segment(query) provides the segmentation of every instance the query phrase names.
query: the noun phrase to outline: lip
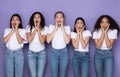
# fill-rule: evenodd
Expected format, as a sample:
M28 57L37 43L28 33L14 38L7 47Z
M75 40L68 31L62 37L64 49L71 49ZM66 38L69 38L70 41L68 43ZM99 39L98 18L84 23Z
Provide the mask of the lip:
M38 23L38 21L35 22Z
M17 23L13 23L14 27L16 24Z

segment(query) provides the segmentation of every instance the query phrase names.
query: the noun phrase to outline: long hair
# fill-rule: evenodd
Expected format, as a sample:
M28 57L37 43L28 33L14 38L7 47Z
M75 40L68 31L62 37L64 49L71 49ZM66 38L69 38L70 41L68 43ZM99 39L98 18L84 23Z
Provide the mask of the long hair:
M38 14L40 15L41 20L40 25L42 29L44 28L45 24L45 20L43 15L41 14L43 13L38 12L34 12L30 18L29 22L30 30L31 32L32 28L36 25L34 25L34 21L33 20L35 15Z
M12 23L11 22L13 17L16 17L14 16L18 17L19 21L20 21L19 28L23 28L22 24L22 20L19 14L13 14L10 19L10 28L12 28Z
M86 30L86 26L84 25L86 25L84 19L81 17L79 17L75 20L74 25L74 30L72 31L76 32L76 27L75 26L78 20L82 20L84 26L85 26L84 30Z
M116 22L111 16L107 15L103 15L99 17L94 26L94 28L93 32L96 31L97 31L101 28L100 24L103 18L107 18L110 24L109 29L113 29L111 30L115 29L118 31L118 35L120 30L120 29L117 23Z

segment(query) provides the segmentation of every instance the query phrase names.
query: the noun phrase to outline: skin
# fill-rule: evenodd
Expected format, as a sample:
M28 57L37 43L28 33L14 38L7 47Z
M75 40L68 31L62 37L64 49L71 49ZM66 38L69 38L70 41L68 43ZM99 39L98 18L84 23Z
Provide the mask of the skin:
M111 48L111 47L113 44L115 40L116 39L109 39L108 36L107 32L108 32L110 24L107 18L104 17L101 22L100 24L102 31L102 33L100 39L94 39L95 45L96 43L97 48L100 48L102 46L103 42L104 38L107 46L107 48Z
M43 36L41 33L41 29L42 30L40 25L41 19L40 15L39 14L35 14L33 19L34 23L34 30L35 31L26 33L27 37L27 39L29 43L33 41L35 35L38 31L38 37L41 44L44 44L46 38L44 34Z
M63 33L63 36L65 40L65 41L67 45L70 41L70 34L66 34L64 27L64 18L62 14L61 13L57 13L59 14L56 14L55 19L55 27L52 33L47 35L47 42L50 43L54 36L58 28L61 28Z
M12 29L10 33L5 37L3 39L4 44L5 43L9 41L14 32L16 32L16 35L18 43L21 44L23 41L24 40L20 35L19 31L18 30L20 22L21 23L18 17L16 16L15 15L12 19L11 23L12 25Z
M81 44L83 49L84 48L85 49L90 39L90 37L85 37L85 39L84 39L82 34L84 30L84 26L85 27L82 20L77 20L76 25L75 23L76 32L77 30L77 35L76 39L74 38L72 38L72 44L75 49L77 49L79 45L79 41Z

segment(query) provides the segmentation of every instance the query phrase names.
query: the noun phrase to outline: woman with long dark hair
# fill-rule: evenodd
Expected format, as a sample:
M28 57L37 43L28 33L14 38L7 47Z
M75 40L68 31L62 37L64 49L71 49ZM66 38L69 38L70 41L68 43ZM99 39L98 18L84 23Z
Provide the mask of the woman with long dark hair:
M82 17L78 17L75 21L74 26L74 31L71 33L72 43L73 46L75 51L74 52L72 61L74 73L74 77L88 77L89 75L88 76L89 72L89 66L90 68L89 64L90 66L89 51L89 41L91 36L91 32L90 31L86 29L86 25L84 19Z
M30 18L29 25L27 28L27 39L29 43L28 59L28 64L30 72L30 76L33 77L43 77L44 73L44 71L46 63L46 55L45 44L46 34L46 30L47 28L45 26L45 21L43 16L42 13L38 12L34 12Z
M23 29L22 22L21 18L19 14L13 14L10 20L10 28L6 28L4 33L3 42L6 43L7 50L6 51L6 64L5 62L6 66L6 76L9 77L14 77L14 73L15 73L15 77L23 77L23 67L24 63L23 48L22 50L24 43L25 38L26 40L26 31L27 30Z
M96 48L94 56L94 64L97 77L103 77L103 72L105 75L105 77L113 77L114 60L114 57L112 48L115 41L116 38L117 40L117 36L119 32L119 27L115 20L111 17L108 15L103 15L99 17L94 27L93 36L94 41L96 46Z

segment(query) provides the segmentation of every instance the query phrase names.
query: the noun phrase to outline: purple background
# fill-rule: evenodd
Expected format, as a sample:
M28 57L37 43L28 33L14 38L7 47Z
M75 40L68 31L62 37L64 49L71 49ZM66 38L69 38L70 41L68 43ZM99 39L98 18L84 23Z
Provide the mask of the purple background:
M5 77L5 44L3 44L2 40L4 29L7 27L9 27L9 22L11 15L15 13L19 13L21 16L23 21L24 29L28 23L29 18L33 12L38 11L40 11L45 17L47 27L50 24L54 24L54 14L55 12L60 10L64 12L66 17L66 19L65 24L66 24L70 25L73 30L74 19L75 21L76 17L80 16L84 18L86 22L87 28L91 31L93 30L93 26L97 19L100 15L107 14L111 16L120 24L120 0L0 0L0 35L1 33L0 38L0 77ZM114 77L120 77L120 59L119 61L120 55L120 50L119 52L120 45L120 41L119 43L120 38L120 36L116 41L114 45L114 49L115 63L114 73ZM95 46L92 39L90 43L90 58L91 62L90 71L90 77L94 77L96 76L94 68L93 59L95 47ZM68 68L67 77L74 77L71 60L72 60L73 48L70 42L69 47L69 64ZM25 45L24 50L25 61L24 72L24 76L22 77L29 77L29 72L27 64L27 55L28 45ZM45 71L45 77L50 77L50 72L49 57L48 59ZM51 46L47 44L47 48L48 58L49 56L49 48Z

